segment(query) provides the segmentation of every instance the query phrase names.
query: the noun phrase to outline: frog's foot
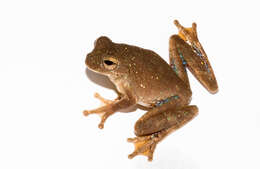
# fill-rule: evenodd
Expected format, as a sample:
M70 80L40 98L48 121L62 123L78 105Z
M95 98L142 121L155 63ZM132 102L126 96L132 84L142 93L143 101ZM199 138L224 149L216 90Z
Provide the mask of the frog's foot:
M196 23L192 23L192 27L190 28L186 28L181 25L177 20L174 20L174 24L175 24L179 31L179 37L188 43L192 48L195 53L202 58L208 60L205 51L204 52L203 48L198 39L197 32L197 28ZM210 63L207 63L207 67L209 64ZM202 64L204 64L203 61ZM207 60L206 62L208 62Z
M100 115L101 119L101 120L98 126L101 130L102 129L104 128L104 124L106 120L110 115L114 114L114 111L111 110L111 106L110 106L114 101L109 100L105 99L102 97L97 93L95 93L94 97L100 100L100 101L105 105L101 107L93 110L84 110L83 113L86 117L87 116L90 114L96 114Z
M184 41L188 41L190 44L195 45L199 42L198 39L197 34L196 23L193 23L191 28L186 28L181 25L177 20L174 20L174 24L175 24L179 31L179 35Z
M153 135L145 136L138 136L134 138L128 138L127 140L128 142L132 142L135 146L135 149L133 153L129 154L128 158L131 159L138 155L143 155L148 157L148 161L152 161L153 159L153 154L157 144L159 141L160 140L157 134L151 134Z

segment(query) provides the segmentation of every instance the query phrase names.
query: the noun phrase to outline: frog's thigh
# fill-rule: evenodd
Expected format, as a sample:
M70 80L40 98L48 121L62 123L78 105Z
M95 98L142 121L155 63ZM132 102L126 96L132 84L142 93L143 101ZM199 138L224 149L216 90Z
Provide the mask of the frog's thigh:
M188 105L183 107L177 108L172 108L164 110L157 107L153 110L149 111L145 114L136 122L135 127L135 133L137 136L141 136L148 135L161 131L165 129L169 129L170 128L171 130L180 128L181 127L196 116L198 114L198 110L197 106L193 105Z
M188 86L188 87L190 91L190 86L188 77L186 69L186 66L187 64L183 57L183 56L180 52L180 46L184 47L188 47L187 49L183 49L187 52L192 52L189 48L189 46L185 46L184 44L187 43L181 39L180 38L178 35L173 35L170 37L169 44L169 59L170 63L169 63L175 72L178 77L181 78L184 83Z

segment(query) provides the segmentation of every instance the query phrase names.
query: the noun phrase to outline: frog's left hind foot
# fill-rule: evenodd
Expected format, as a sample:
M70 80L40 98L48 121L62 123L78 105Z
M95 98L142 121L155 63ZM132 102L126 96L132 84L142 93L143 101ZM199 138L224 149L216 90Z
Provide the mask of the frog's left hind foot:
M156 112L152 111L148 112L139 119L136 123L135 128L135 132L137 136L137 137L128 139L128 142L132 142L135 146L135 151L128 156L131 159L136 156L139 155L143 155L147 156L149 161L153 161L153 154L157 144L164 139L167 135L181 127L194 118L198 113L198 109L195 105L191 105L189 106L185 106L181 108L175 109L165 110L162 112Z
M152 161L153 159L153 153L155 149L157 144L159 141L160 140L158 135L157 134L153 134L149 136L143 136L132 138L128 138L127 140L128 142L132 142L135 146L135 149L133 153L129 154L128 158L131 159L135 157L137 155L143 155L148 157L148 161Z

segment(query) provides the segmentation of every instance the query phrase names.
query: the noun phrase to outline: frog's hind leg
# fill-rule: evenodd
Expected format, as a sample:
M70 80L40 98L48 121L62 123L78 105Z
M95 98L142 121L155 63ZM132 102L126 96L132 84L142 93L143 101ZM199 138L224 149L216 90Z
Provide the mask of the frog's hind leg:
M218 85L212 68L205 52L203 48L198 39L197 35L196 24L194 23L192 24L192 28L184 28L177 20L173 21L179 30L179 35L172 35L169 42L170 64L173 68L176 73L187 85L190 88L189 82L186 70L186 66L191 72L198 80L208 91L212 93L216 93L218 89Z
M187 72L186 69L187 63L184 59L182 54L179 53L178 44L178 39L179 39L178 35L174 35L170 38L169 45L169 55L170 65L173 69L177 76L187 85L189 91L190 89L191 91Z
M138 136L134 138L129 138L128 141L134 143L135 149L133 153L128 156L130 159L138 155L143 155L147 156L149 161L152 161L153 157L153 153L156 147L157 143L164 139L167 135L181 127L196 116L198 113L198 108L195 106L185 106L181 108L165 110L160 107L157 107L148 112L144 115L136 122L135 127L135 134Z

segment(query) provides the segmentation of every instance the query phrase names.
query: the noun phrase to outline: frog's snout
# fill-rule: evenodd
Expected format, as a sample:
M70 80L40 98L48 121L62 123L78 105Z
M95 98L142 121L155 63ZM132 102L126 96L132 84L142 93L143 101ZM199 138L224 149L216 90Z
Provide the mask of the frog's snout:
M88 54L87 55L85 61L86 66L88 66L89 62L90 53Z
M86 66L93 71L95 71L99 72L100 70L100 62L97 56L96 56L91 53L87 54L85 62Z
M90 63L90 58L89 60L90 57L90 53L86 55L85 63L87 67Z
M86 66L91 69L95 69L96 66L95 65L96 60L95 62L94 58L91 54L90 52L89 54L87 54L85 61Z

